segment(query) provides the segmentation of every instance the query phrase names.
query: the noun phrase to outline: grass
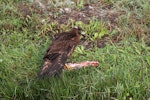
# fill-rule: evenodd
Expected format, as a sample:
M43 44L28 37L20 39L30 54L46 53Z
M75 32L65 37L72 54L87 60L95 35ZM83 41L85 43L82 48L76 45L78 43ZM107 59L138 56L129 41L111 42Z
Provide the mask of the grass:
M42 58L51 41L52 40L48 37L53 35L55 30L55 23L49 23L43 24L37 20L36 12L33 16L26 18L22 17L21 13L17 13L15 3L11 2L0 2L0 21L1 19L0 26L1 26L0 33L0 87L0 99L9 100L9 99L20 100L28 99L31 100L37 99L44 100L46 99L51 100L64 100L68 99L81 100L108 100L112 99L125 100L146 100L150 99L150 47L146 43L145 39L149 32L148 25L149 27L149 18L148 20L149 13L147 9L150 7L146 5L147 2L143 0L137 0L136 3L131 0L123 0L127 2L116 1L116 6L123 8L120 9L129 9L128 3L129 5L131 1L136 4L141 4L143 8L141 12L134 5L134 9L130 11L131 15L133 11L138 14L135 18L139 18L138 20L132 19L130 15L128 16L122 16L120 19L120 28L124 37L123 40L116 44L112 44L100 49L100 48L95 47L85 50L82 45L77 48L69 60L71 62L78 62L88 60L94 60L99 61L100 65L96 68L92 67L88 68L84 68L79 70L63 71L60 76L49 79L41 80L37 79L37 73L38 73L43 62ZM100 39L103 34L98 31L104 30L107 34L108 32L103 25L102 22L96 22L96 25L92 22L88 25L84 25L85 30L89 32L89 40L94 41L98 38L92 37L96 31L100 33L97 33ZM78 24L82 26L81 21L76 24ZM135 30L137 26L140 31ZM138 35L142 36L137 40ZM22 2L18 0L16 3ZM101 27L100 30L96 27Z
M91 50L87 50L86 53L81 55L77 52L74 53L71 59L73 62L88 60L96 60L100 62L99 68L90 68L72 71L64 71L59 77L50 79L40 80L37 77L37 73L40 69L40 65L42 64L42 57L44 52L43 48L48 46L48 42L45 42L43 46L39 44L32 44L33 41L28 40L28 43L22 45L25 41L20 41L18 45L14 47L8 46L10 47L4 47L4 45L1 45L2 49L1 50L1 77L1 98L14 99L34 99L38 98L43 99L53 99L57 100L61 98L62 99L72 98L75 99L84 99L82 100L88 99L92 100L97 98L106 99L110 99L114 98L121 99L126 99L129 97L133 99L145 99L149 98L150 93L149 91L150 87L149 83L150 83L150 52L150 48L145 46L146 45L142 43L138 43L133 40L129 40L121 43L122 46L112 45L106 47L102 49L95 48ZM12 38L11 35L8 39ZM47 38L46 41L50 41ZM15 36L15 34L12 35Z

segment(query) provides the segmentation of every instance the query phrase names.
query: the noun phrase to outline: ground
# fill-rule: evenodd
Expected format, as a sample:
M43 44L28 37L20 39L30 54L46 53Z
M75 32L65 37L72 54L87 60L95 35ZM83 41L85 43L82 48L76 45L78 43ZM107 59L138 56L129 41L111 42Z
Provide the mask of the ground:
M111 99L130 100L128 99L137 100L146 100L150 99L150 27L150 3L146 0L135 0L137 1L129 0L87 0L87 3L82 0L73 0L71 3L70 0L58 0L54 2L53 0L31 0L27 1L17 0L12 1L2 0L0 3L0 28L1 26L0 33L0 80L1 80L0 87L0 99L14 99L18 100L23 99L49 99L47 100L71 99L80 100L78 99L89 100L95 100L99 99L101 100ZM49 79L42 80L38 79L37 74L39 71L43 62L42 58L46 50L49 46L56 33L68 30L75 25L79 26L84 29L86 36L81 38L81 43L76 49L72 56L67 62L79 62L89 60L94 60L99 62L99 66L96 68L92 67L78 70L64 71L60 74L60 76Z

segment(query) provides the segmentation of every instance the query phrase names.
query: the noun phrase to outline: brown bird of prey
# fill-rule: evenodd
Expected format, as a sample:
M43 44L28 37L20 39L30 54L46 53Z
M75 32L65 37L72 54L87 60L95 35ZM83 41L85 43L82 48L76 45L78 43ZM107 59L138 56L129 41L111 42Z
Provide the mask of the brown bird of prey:
M60 73L64 67L67 60L71 55L73 52L76 46L79 44L80 40L80 36L85 33L83 31L80 27L76 27L75 25L75 27L70 30L71 31L59 33L57 36L52 42L50 46L47 50L45 55L43 59L44 59L44 63L42 68L38 75L40 79L41 78L44 78L45 76L48 77L54 76Z

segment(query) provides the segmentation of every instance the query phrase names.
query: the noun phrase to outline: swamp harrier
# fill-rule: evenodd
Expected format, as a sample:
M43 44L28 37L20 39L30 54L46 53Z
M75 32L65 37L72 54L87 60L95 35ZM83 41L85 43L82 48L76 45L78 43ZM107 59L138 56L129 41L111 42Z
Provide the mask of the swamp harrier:
M50 77L56 75L60 73L64 67L67 60L71 55L73 52L76 46L79 44L80 40L80 36L83 34L84 34L81 28L77 27L75 27L70 30L71 31L59 33L57 36L52 42L50 46L47 50L45 55L43 59L44 59L44 63L41 70L38 75L39 77L39 78Z

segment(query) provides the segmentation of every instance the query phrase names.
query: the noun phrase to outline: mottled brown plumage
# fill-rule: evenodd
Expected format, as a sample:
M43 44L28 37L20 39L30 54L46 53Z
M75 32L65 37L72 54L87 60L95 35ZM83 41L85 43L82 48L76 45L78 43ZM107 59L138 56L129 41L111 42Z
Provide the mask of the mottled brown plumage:
M79 43L80 42L80 38L82 30L83 29L79 28L75 27L76 28L72 28L70 31L66 32L59 33L55 39L53 40L51 45L46 52L46 53L44 57L44 63L42 68L38 75L40 78L44 78L46 75L46 77L50 77L54 75L59 74L64 67L67 60L71 55L73 52L75 48Z

